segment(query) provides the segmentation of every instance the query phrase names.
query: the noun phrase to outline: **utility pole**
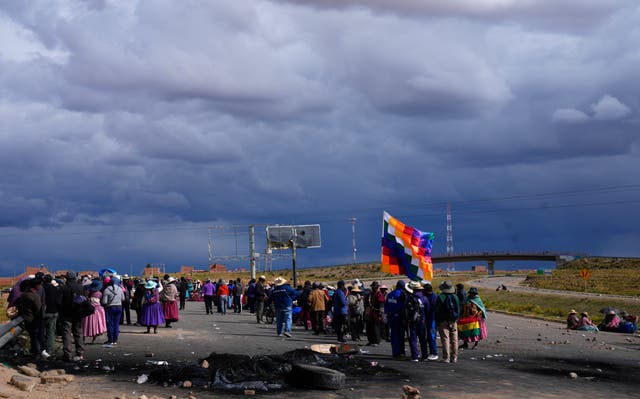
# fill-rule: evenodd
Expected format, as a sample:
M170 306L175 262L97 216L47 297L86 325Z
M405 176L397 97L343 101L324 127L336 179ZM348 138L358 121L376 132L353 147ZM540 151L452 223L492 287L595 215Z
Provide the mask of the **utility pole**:
M292 247L292 264L293 282L293 286L294 290L297 286L297 282L296 260L296 230L295 226L292 226L292 241L291 239Z
M212 246L211 231L211 227L209 227L208 230L208 266L209 268L212 264Z
M447 204L446 219L447 224L446 227L446 254L450 256L454 253L453 240L452 224L451 203ZM454 269L453 263L449 263L448 268L452 270Z
M250 225L249 228L249 239L250 261L250 267L251 279L255 279L256 277L256 269L255 246L255 236L254 238L255 230L254 225Z
M353 265L356 265L356 254L357 250L356 245L356 234L355 229L357 218L353 217L349 220L351 220L352 234L352 249L353 261Z

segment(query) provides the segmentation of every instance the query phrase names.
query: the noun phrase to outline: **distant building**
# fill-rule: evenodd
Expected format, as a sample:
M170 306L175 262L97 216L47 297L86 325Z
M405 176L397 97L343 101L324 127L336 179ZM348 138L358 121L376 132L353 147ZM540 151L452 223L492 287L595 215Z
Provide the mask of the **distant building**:
M161 277L161 271L160 267L145 267L143 270L143 275L145 278L154 276Z
M182 265L179 273L182 274L192 274L194 271L194 266L186 266Z
M14 277L0 277L0 286L6 287L7 286L12 286L13 284L21 279L30 275L34 275L38 272L42 272L46 274L50 272L48 270L46 267L36 266L26 266L24 272Z
M225 272L227 271L227 267L223 265L219 264L213 264L209 266L209 271L210 273Z
M487 272L487 266L483 265L473 265L475 266L471 266L471 271L476 272Z

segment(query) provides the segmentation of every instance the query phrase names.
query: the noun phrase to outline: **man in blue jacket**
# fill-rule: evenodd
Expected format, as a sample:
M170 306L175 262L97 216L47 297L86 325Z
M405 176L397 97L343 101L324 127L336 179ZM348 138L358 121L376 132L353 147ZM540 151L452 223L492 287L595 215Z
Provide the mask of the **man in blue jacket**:
M404 309L405 309L405 283L403 280L399 280L396 285L396 289L388 294L385 302L384 309L390 329L390 335L392 351L392 356L397 359L403 357L405 353L404 337L405 331ZM411 289L407 290L412 293Z
M425 283L423 287L423 300L425 313L426 335L429 348L429 355L426 359L430 361L438 360L437 346L436 341L436 332L435 311L437 296L433 291L433 286L429 283ZM423 361L424 359L424 353L423 355Z
M333 325L337 335L338 342L343 343L347 341L344 338L344 328L348 315L348 305L347 294L348 292L345 286L345 282L341 279L337 284L337 288L332 298L333 302Z
M297 294L295 290L287 283L287 280L282 277L279 277L274 280L274 287L269 298L274 304L276 312L276 324L277 334L280 338L283 335L291 339L292 311L292 307L293 301Z

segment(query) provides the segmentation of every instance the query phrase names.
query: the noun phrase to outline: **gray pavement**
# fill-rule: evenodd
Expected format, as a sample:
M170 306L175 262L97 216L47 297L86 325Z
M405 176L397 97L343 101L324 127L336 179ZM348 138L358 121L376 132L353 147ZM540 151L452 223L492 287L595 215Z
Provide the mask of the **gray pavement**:
M402 385L407 384L420 388L424 397L435 398L455 397L484 398L513 397L556 398L581 395L597 398L610 397L613 391L617 398L637 398L640 387L640 335L566 331L561 324L499 314L490 312L488 320L489 339L481 342L478 349L462 351L457 364L446 364L438 362L417 363L391 360L389 343L374 348L362 346L361 358L398 371L401 376L349 376L347 389L330 392L295 390L294 394L300 398L400 398ZM171 367L197 362L212 352L239 354L277 354L318 343L335 343L335 336L315 336L301 327L294 327L292 339L276 337L274 325L256 324L254 316L248 313L220 315L205 315L203 303L190 302L172 329L160 327L157 334L144 334L144 327L123 326L119 346L104 349L101 345L88 345L86 365L93 369L99 366L116 367L116 372L105 373L106 377L120 384L126 392L170 392L160 387L138 385L131 381L146 370L145 361L168 361ZM196 390L198 398L228 397L227 394ZM271 397L291 397L290 392L262 394ZM569 372L577 373L578 379L570 379ZM154 357L145 357L152 352Z

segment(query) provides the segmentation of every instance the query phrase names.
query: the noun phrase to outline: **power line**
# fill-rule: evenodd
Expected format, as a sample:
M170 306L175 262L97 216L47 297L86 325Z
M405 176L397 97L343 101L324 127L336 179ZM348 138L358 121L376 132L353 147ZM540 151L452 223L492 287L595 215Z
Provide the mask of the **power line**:
M163 226L155 228L114 230L95 230L68 232L44 232L36 233L32 232L0 234L2 238L21 237L64 236L87 235L140 233L186 231L203 231L215 228L222 230L216 233L217 237L237 236L246 233L238 232L224 232L224 229L236 228L241 227L245 228L249 225L233 225L201 226L185 227L180 224L174 223L172 224L100 224L104 227L135 226ZM626 191L640 189L640 185L624 185L589 189L510 196L459 201L451 201L450 204L474 204L529 199L539 199L547 197L555 197L570 196L591 193L593 194ZM579 203L555 205L548 204L530 207L483 209L458 209L455 214L480 214L552 209L632 204L640 203L640 200L624 200L622 201L611 201L592 203ZM316 223L323 223L342 222L344 218L334 218L314 219ZM441 217L442 212L426 214L403 214L406 216ZM342 213L346 210L337 210L330 213L305 214L305 218L314 218L312 216ZM446 202L433 202L417 205L422 208L446 204ZM380 211L385 207L361 208L358 213L370 211ZM379 216L359 216L359 220L376 220ZM400 205L399 208L411 208L415 206ZM257 226L266 226L269 224L261 224L251 223Z

